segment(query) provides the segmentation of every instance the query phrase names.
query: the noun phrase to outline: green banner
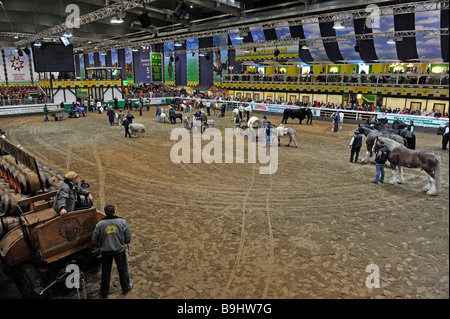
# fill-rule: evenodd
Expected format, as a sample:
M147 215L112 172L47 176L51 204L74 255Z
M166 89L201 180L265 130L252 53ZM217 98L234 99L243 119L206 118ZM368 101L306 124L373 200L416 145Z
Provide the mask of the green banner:
M152 52L151 56L152 66L152 81L158 82L156 81L162 81L162 69L161 58L161 54L153 54Z

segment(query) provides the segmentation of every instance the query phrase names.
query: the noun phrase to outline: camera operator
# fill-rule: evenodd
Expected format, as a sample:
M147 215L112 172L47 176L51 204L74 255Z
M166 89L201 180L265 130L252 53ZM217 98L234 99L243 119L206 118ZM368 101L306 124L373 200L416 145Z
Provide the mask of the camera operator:
M53 208L59 215L63 215L69 212L79 209L87 208L92 206L93 198L89 191L82 187L78 187L77 181L80 175L70 170L65 176L65 178L58 190L55 198ZM83 195L87 201L82 201L79 195ZM88 185L87 183L83 183L84 185Z

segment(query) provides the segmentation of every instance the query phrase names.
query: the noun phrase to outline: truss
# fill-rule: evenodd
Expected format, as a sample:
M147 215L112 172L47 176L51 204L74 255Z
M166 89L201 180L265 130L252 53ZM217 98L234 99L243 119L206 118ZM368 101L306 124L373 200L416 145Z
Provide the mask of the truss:
M140 6L144 3L148 3L154 0L125 0L118 3L116 3L97 10L79 17L79 22L80 26L99 20L120 14L126 11ZM20 40L15 43L17 47L21 47L26 45L32 42L39 41L44 38L54 36L59 33L66 31L68 29L65 22L60 24L29 37L25 40Z
M307 45L311 46L315 44L361 40L382 39L393 39L399 41L403 38L414 37L434 37L444 35L449 35L449 28L443 29L420 30L376 33L328 37L305 39L295 38L269 41L265 41L222 46L217 46L206 48L191 50L173 50L163 52L170 55L174 54L201 53L205 54L217 50L222 50L241 49L243 50L256 48L273 47L285 45ZM132 43L126 43L129 45L117 45L103 46L91 52L105 51L129 47L133 48L146 47L150 46L151 44L160 43L160 40L156 39L155 40Z
M330 13L300 17L247 25L216 29L214 30L189 33L189 29L184 30L185 34L173 35L165 37L159 37L155 36L153 39L133 42L129 41L116 41L119 43L100 45L85 45L75 48L76 51L81 49L85 52L93 52L130 47L148 46L152 44L176 41L183 41L187 39L209 37L227 34L238 29L244 32L250 32L252 28L266 29L270 29L278 27L280 22L283 22L290 26L318 23L350 20L367 18L371 17L374 13L367 9L358 9L334 13ZM433 0L429 1L385 6L373 6L376 10L375 14L381 16L404 14L418 12L450 9L449 0ZM149 3L155 0L125 0L118 3L114 4L84 15L80 17L80 26L98 20L103 19L140 6L144 3ZM354 36L340 36L327 38L309 39L306 41L321 42L327 42L351 40L361 40L380 37L392 37L394 34L407 33L399 36L403 37L412 36L417 36L425 31L429 32L425 36L433 36L432 32L442 32L443 28L438 30L429 30L377 33L366 34ZM22 47L32 42L39 41L45 37L59 37L58 33L64 32L67 28L65 23L58 25L34 35L30 36L15 43L17 47ZM300 42L299 38L287 40L266 41L267 46L288 41ZM259 43L253 43L249 46L264 46ZM443 31L448 33L448 28ZM236 45L231 47L243 46L241 45ZM409 35L409 33L414 33L414 35Z

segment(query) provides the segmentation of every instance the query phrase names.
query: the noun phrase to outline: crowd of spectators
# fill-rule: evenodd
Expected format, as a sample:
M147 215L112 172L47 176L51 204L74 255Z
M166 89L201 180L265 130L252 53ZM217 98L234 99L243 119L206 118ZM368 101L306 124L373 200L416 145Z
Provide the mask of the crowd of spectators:
M427 113L426 110L412 110L405 108L392 108L388 106L368 105L367 104L361 105L357 103L346 103L343 105L340 103L334 103L330 102L326 103L317 101L309 102L302 102L298 100L295 102L290 101L286 103L281 99L275 102L270 99L266 100L253 100L249 98L245 99L240 98L232 99L228 97L223 100L232 100L236 102L247 103L254 102L258 103L273 104L283 105L281 104L292 105L296 105L300 107L311 107L322 108L347 110L371 112L377 112L399 114L407 115L430 116L437 118L448 118L448 113L441 113L439 110L435 111L434 108L431 112Z
M367 74L363 70L358 75L355 71L350 74L331 73L327 74L323 72L314 75L311 71L304 74L286 74L283 70L270 74L264 74L260 72L252 71L246 71L240 75L235 74L226 76L225 79L229 79L232 81L257 82L261 81L266 82L277 82L316 83L370 83L374 84L378 83L389 84L408 84L431 85L448 85L449 81L448 70L439 75L438 73L433 75L428 71L424 73L409 70L392 72L390 71L386 74L374 74L376 73Z
M1 105L17 105L28 104L41 103L45 103L45 96L41 93L39 94L36 86L24 86L22 87L8 87L0 88L0 99Z
M126 94L143 95L147 95L147 94L151 97L150 95L155 95L159 93L160 93L164 94L168 92L163 85L150 82L152 83L144 83L132 85L124 86L125 95Z

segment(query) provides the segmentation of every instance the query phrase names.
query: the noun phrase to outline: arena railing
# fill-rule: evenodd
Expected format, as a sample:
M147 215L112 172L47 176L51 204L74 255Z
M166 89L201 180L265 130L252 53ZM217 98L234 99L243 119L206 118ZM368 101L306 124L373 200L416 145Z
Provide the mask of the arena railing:
M389 86L402 86L409 85L415 87L449 87L449 75L447 74L389 74L340 74L332 73L330 74L228 74L223 76L222 83L268 83L281 82L287 84L316 84L325 83L335 85L366 85Z
M353 120L359 122L364 122L374 117L379 118L387 118L390 124L395 120L400 120L408 124L413 120L416 126L431 127L435 127L444 126L448 119L442 117L438 118L431 116L425 116L401 114L394 113L353 110L338 108L331 108L308 106L312 110L315 117L330 118L338 111L344 113L344 124L346 119ZM256 102L252 101L248 102L217 99L191 98L178 96L183 101L202 101L203 107L206 108L206 102L215 103L219 104L223 103L227 104L227 108L234 108L248 104L251 106L253 111L257 111L259 113L275 113L282 114L285 109L295 109L304 108L305 106L278 104L269 104Z
M0 106L12 106L31 105L40 104L51 103L51 99L47 98L39 99L41 98L34 98L28 99L30 98L15 99L5 98L1 98L0 101Z

